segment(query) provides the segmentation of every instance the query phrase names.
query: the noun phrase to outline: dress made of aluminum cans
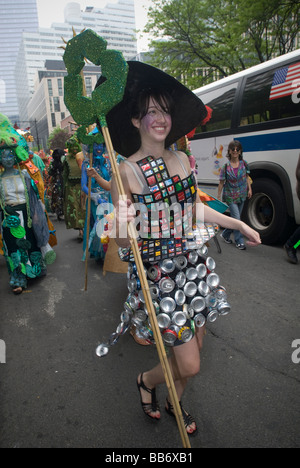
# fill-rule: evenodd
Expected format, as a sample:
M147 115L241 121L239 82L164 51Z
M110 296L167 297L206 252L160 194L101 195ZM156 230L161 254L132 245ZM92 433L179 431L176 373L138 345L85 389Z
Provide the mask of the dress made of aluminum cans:
M192 340L197 327L201 328L208 322L212 323L221 315L227 315L230 311L225 288L220 285L220 279L215 270L216 264L213 258L209 256L206 242L216 234L215 227L211 225L194 226L192 222L193 218L193 208L196 202L197 183L193 173L182 179L178 176L171 177L163 160L150 156L138 162L149 190L146 195L132 194L140 218L139 233L141 237L138 242L149 287L163 341L166 346L177 346ZM99 345L96 351L98 356L105 356L110 348L131 325L135 326L137 336L155 344L138 272L131 249L119 249L121 259L130 263L127 276L128 294L120 320L120 324L110 337L107 343Z

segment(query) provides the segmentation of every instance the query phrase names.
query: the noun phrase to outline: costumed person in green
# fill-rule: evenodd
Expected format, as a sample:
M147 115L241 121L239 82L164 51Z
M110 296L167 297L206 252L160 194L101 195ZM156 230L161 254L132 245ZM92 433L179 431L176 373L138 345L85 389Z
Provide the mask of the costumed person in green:
M27 279L40 277L46 275L47 264L53 263L56 255L48 243L49 239L49 231L44 206L39 197L37 187L27 171L20 169L19 164L29 159L27 144L24 138L14 130L9 120L4 115L0 114L0 163L3 169L0 175L0 226L3 245L3 252L6 259L10 280L10 286L15 294L21 294L27 286Z
M64 196L63 194L64 212L65 223L67 229L74 229L79 231L78 241L82 242L83 238L83 232L85 221L85 209L83 209L81 199L81 175L82 159L83 157L81 147L76 135L73 135L67 142L67 146L68 152L63 162L63 176Z
M91 209L90 224L89 251L91 258L102 261L104 260L107 249L107 244L102 242L101 237L107 228L107 220L105 215L110 213L113 209L112 201L110 192L111 186L112 171L105 144L103 143L98 144L94 142L93 147L93 166L89 167L88 155L89 151L88 147L84 145L83 148L86 155L85 160L82 165L82 173L81 184L83 192L88 196L88 178L91 177ZM88 221L86 216L83 247L84 249L84 255L83 260L85 259L87 223ZM118 163L122 162L124 158L117 156ZM99 133L99 129L95 129L91 134Z

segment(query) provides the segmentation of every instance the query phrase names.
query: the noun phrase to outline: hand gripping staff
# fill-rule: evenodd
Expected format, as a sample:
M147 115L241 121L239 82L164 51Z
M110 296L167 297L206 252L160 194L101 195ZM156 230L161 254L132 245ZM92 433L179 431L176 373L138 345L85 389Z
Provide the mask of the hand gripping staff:
M91 30L87 30L72 38L67 44L63 58L69 75L65 77L65 103L74 119L81 127L77 133L81 142L90 145L97 143L105 142L120 198L126 199L125 191L123 185L106 121L106 115L112 108L122 101L127 80L128 67L127 63L120 52L113 50L106 50L107 42ZM128 232L133 253L144 296L147 309L166 383L174 410L177 423L184 448L190 448L190 444L185 427L173 378L163 343L154 308L137 241L134 224L128 223ZM83 82L80 73L84 66L84 57L102 68L102 75L107 80L93 91L91 98L83 97ZM86 135L86 128L97 121L101 124L103 138L100 132L96 137L91 135Z

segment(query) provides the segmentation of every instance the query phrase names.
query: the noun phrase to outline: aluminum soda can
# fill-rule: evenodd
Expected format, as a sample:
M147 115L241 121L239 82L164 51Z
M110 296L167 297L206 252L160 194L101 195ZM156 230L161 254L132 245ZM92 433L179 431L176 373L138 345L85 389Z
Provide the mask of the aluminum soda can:
M159 288L162 293L169 293L173 291L175 287L175 283L171 278L167 277L163 278L162 278L159 283Z
M231 307L229 303L224 301L223 303L223 301L218 304L217 309L220 315L226 315L231 311Z
M167 313L171 313L175 311L176 307L176 303L174 299L170 297L164 297L160 302L160 308L162 312Z
M120 318L121 322L127 323L130 322L132 316L132 312L131 314L127 311L126 310L121 313Z
M197 286L195 282L190 281L186 283L184 287L184 292L187 297L194 297L197 291Z
M169 315L165 313L160 313L162 314L157 315L157 320L159 328L164 329L168 328L169 327L171 323L171 319Z
M183 327L185 324L187 320L187 315L182 311L177 311L173 313L172 317L172 321L176 326Z
M186 277L188 281L194 281L198 276L198 274L196 268L192 267L186 270Z
M198 290L201 295L205 297L206 296L209 294L210 290L210 289L206 282L202 280L202 282L201 280L198 286Z
M174 258L173 262L174 262L176 267L180 270L182 270L186 267L188 262L186 257L184 256L179 256L175 258Z
M104 344L99 344L101 345L97 346L96 350L96 354L98 357L102 357L108 354L109 350L109 349L108 345Z
M227 301L227 294L225 288L222 286L218 286L218 287L214 292L215 295L218 301Z
M119 338L120 335L118 333L114 332L110 337L108 342L109 346L113 346L118 342Z
M207 314L207 318L206 316L208 322L212 323L216 321L218 317L218 315L219 315L217 310L213 309Z
M127 323L121 322L118 326L116 330L116 334L117 333L120 335L124 335L127 331L129 327L129 324Z
M201 312L205 309L206 305L206 303L203 297L197 296L196 297L195 296L191 302L191 306L193 309L195 313L197 313Z
M207 276L206 281L207 285L212 289L216 288L219 284L220 280L219 276L215 273L211 273Z
M177 290L175 294L175 301L178 306L180 306L184 305L186 301L186 297L183 291L181 290Z
M126 312L130 315L132 315L134 311L130 305L128 301L127 300L124 304L124 308Z
M178 339L183 342L185 343L190 341L192 339L193 335L193 333L190 327L186 326L184 326L179 330L178 335Z
M196 269L197 273L199 279L203 279L206 275L207 273L207 269L205 264L203 263L199 263L201 264L197 265Z
M140 289L141 288L141 284L139 279L137 278L133 278L128 281L128 289L130 293L132 293Z
M206 322L205 316L203 314L199 313L198 314L194 316L194 322L196 327L200 328L204 326Z
M169 346L173 346L178 337L179 327L175 326L170 326L170 327L164 330L162 337L165 344Z
M128 302L130 306L133 310L137 310L140 306L140 301L138 295L134 294L135 295L130 295L128 299Z
M185 285L186 281L186 277L185 273L181 271L182 272L179 272L176 276L175 281L178 287L181 288Z
M151 281L158 282L160 281L162 275L161 268L157 265L152 265L147 271L148 277Z
M158 285L157 285L150 281L148 281L149 289L150 294L152 299L158 299L159 295L160 295L160 291Z
M196 265L194 264L196 264L199 257L197 252L198 251L194 250L190 252L189 251L188 258L189 263Z
M160 261L160 266L162 271L167 274L172 273L175 269L175 265L173 260L171 259L166 259L161 262Z
M147 313L144 309L141 309L137 310L134 314L134 318L135 318L141 322L144 322L147 318L148 317Z
M216 263L215 261L212 257L208 257L206 260L206 265L209 272L213 272L214 271L216 267Z
M216 297L214 293L213 292L209 294L205 297L206 304L208 308L215 308L218 302Z

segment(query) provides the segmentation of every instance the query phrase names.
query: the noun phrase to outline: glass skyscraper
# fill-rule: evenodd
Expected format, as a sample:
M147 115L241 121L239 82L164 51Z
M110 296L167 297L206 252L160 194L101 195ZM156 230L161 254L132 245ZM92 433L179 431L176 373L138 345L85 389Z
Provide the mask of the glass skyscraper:
M38 14L36 0L0 0L0 19L1 23L0 32L0 112L8 116L13 123L17 120L19 115L15 79L15 74L16 60L22 38L22 33L28 31L33 32L38 31Z

